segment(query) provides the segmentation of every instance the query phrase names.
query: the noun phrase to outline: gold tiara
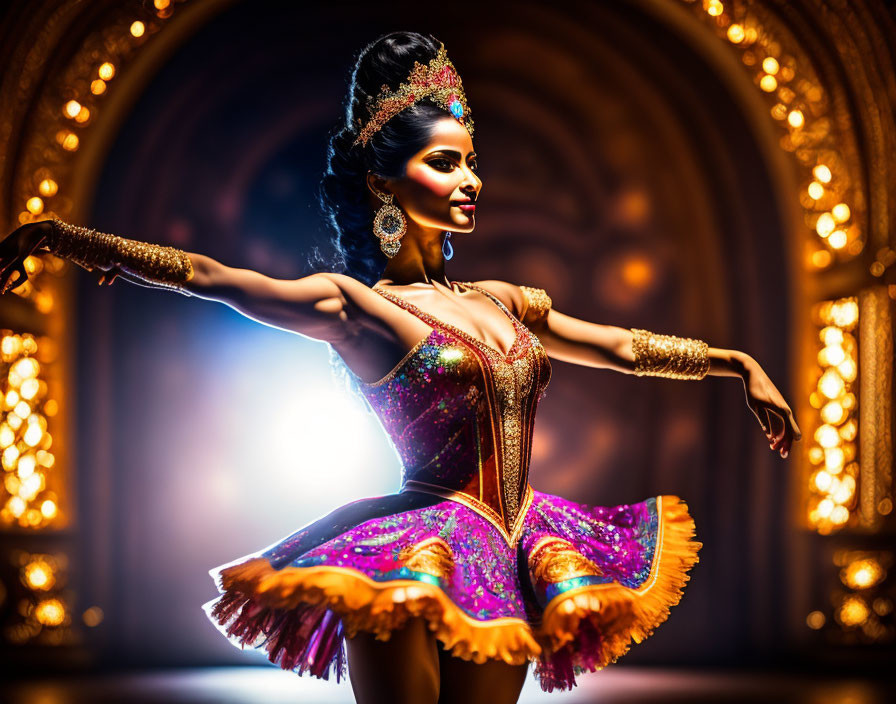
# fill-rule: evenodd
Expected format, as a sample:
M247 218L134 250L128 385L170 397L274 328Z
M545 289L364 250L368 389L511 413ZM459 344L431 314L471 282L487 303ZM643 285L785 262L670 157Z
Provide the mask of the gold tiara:
M353 145L363 144L389 120L398 113L421 99L428 97L444 107L473 135L473 121L470 116L461 80L453 64L448 57L444 45L440 42L440 47L435 57L425 66L416 60L407 82L401 84L396 91L390 91L387 85L383 85L376 99L371 96L368 102L370 118L360 131ZM354 120L359 127L363 124L360 117Z

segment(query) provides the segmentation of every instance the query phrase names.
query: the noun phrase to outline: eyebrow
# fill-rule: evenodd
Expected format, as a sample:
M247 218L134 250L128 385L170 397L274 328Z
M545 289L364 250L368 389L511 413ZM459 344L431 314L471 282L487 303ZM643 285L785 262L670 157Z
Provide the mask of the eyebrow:
M457 159L462 159L461 154L459 151L447 149L438 149L430 153L430 155L436 153L443 153L453 157ZM477 156L475 152L471 152L470 157L476 158Z

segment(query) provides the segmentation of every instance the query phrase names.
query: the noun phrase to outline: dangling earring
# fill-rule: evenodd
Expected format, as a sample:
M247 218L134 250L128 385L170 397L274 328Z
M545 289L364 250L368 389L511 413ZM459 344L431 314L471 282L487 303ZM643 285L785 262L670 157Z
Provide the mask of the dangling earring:
M450 232L446 232L443 242L442 248L442 252L445 259L449 260L453 257L454 251L449 239L452 233Z
M406 232L407 223L401 210L392 203L395 194L384 196L377 191L377 196L385 203L377 210L374 222L374 233L380 240L381 250L390 258L394 257L399 250L401 245L400 241Z

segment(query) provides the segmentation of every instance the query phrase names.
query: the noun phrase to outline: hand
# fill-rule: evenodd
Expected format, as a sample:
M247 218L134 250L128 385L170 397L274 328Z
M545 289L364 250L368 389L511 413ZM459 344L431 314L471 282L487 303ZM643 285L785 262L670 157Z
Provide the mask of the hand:
M18 287L28 279L24 264L25 259L39 249L41 245L51 232L52 225L51 221L41 221L22 225L0 241L0 294ZM16 273L18 277L13 278Z
M753 357L745 356L743 360L743 378L748 405L765 432L770 444L770 449L779 453L783 459L788 456L792 443L801 439L801 434L792 411L778 390Z

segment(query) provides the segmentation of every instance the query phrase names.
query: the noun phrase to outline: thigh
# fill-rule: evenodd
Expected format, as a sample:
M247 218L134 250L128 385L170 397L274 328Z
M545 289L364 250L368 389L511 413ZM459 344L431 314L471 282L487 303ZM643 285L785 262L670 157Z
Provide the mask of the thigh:
M451 655L442 647L441 643L437 643L440 667L441 689L438 704L516 704L526 678L529 664L511 665L502 660L490 659L482 664L477 664Z
M404 628L392 632L390 639L386 641L378 640L370 632L360 632L353 638L346 638L346 648L350 680L357 704L437 704L440 679L439 662L435 636L428 628L425 619L419 618L409 618Z

